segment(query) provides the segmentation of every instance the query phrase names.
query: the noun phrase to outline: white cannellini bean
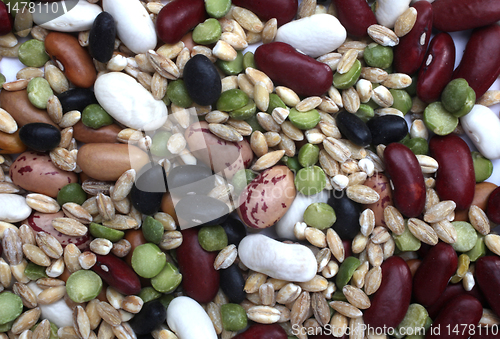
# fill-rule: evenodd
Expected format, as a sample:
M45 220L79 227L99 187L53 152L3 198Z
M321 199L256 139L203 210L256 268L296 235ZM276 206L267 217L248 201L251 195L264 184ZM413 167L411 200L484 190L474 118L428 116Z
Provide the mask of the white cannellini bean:
M12 223L21 221L27 218L31 213L32 209L27 205L26 200L23 196L16 194L0 194L0 221Z
M117 29L118 38L134 53L145 53L151 49L155 49L157 42L157 37L154 24L147 11L138 0L103 0L103 9L111 14L115 20Z
M208 339L216 339L218 338L211 320L203 308L194 300L185 296L181 296L173 299L167 309L167 323L170 329L175 332L175 333L179 339L197 339L201 338Z
M67 326L73 326L73 313L70 307L68 306L63 298L53 303L46 305L39 305L41 312L41 319L47 319L52 322L60 328ZM33 280L28 285L33 292L37 296L43 291Z
M64 14L46 22L47 19L50 19L52 13L62 10L63 2L57 2L56 4L61 7L56 10L51 3L47 3L49 7L44 6L40 7L35 6L35 10L33 13L33 19L34 23L46 29L62 32L77 32L90 30L97 15L99 15L102 11L101 7L95 4L92 4L85 0L79 0L75 7L70 9Z
M303 216L304 212L309 205L316 202L322 202L326 203L328 200L328 191L324 190L317 194L310 196L306 196L300 193L297 194L290 207L283 217L277 222L275 227L278 237L293 240L297 240L294 234L294 226L297 221L303 221Z
M314 58L318 57L327 53L331 52L341 46L345 41L347 34L345 29L335 16L328 14L317 14L290 22L280 27L277 31L275 41L284 42L289 44L300 51Z
M377 4L375 14L378 23L389 28L393 28L396 20L401 14L409 8L410 0L377 0Z
M495 159L500 158L500 120L496 114L489 108L482 105L474 105L471 111L466 115L460 118L462 126L468 136L482 155L489 159Z
M247 235L239 244L238 251L241 262L250 269L267 275L273 278L296 282L305 282L313 279L316 274L317 266L316 260L314 254L308 247L298 244L289 244L283 243L261 234Z
M110 72L97 78L94 86L96 97L100 105L115 119L128 127L143 130L154 130L159 128L166 122L168 111L164 103L160 100L155 100L151 93L148 91L132 77L123 73L117 72Z

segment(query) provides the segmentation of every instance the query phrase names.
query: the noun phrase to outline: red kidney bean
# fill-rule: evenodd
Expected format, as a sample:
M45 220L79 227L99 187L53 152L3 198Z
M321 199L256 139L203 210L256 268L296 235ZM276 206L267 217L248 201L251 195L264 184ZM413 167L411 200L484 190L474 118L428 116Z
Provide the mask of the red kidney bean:
M500 224L500 187L497 187L490 195L488 199L487 208L487 215L489 219L493 222L497 224Z
M450 134L445 136L433 136L429 143L430 155L438 162L439 166L436 175L436 190L441 200L453 200L456 204L456 209L467 209L470 205L474 197L475 185L475 176L472 158L470 150L466 142L458 136L454 134Z
M457 254L451 245L440 242L432 248L430 250L424 258L414 277L413 284L413 296L416 302L424 306L429 306L434 304L439 298L445 289L451 276L456 272L458 261Z
M198 228L190 228L181 231L183 238L181 246L177 248L176 252L180 271L182 274L182 286L187 296L191 297L200 303L205 303L209 302L214 298L218 291L220 277L219 272L215 270L213 266L217 252L208 252L203 249L199 243L198 238Z
M261 20L266 21L270 20L272 17L277 19L278 27L293 20L297 13L298 7L298 0L233 0L232 3L237 6L243 7L250 10L258 16Z
M270 324L272 325L264 324L259 324L257 323L252 325L245 331L232 338L237 339L288 339L287 335L284 329L278 324Z
M409 306L411 297L412 281L411 273L409 268L405 261L400 257L396 256L392 256L385 261L381 266L382 270L382 281L378 290L374 295L371 301L371 306L364 313L364 319L365 323L373 328L391 327L395 328L403 319Z
M430 39L432 27L432 17L433 19L432 7L430 3L426 1L419 1L412 6L417 10L417 18L415 24L410 32L404 36L400 38L399 44L394 47L394 56L393 65L397 71L411 75L417 71L421 65ZM424 37L424 44L420 43Z
M368 35L367 32L368 27L373 24L378 24L374 13L368 4L365 0L334 0L333 2L337 10L337 17L350 35L360 38ZM352 14L356 12L356 16Z
M439 314L428 331L425 339L439 338L467 339L472 334L474 334L475 328L481 318L483 309L481 303L475 298L469 295L463 294L454 299L447 304Z
M500 25L492 25L476 29L472 33L467 44L461 61L454 73L453 78L463 78L468 81L469 86L476 92L476 98L480 98L494 82L500 74Z
M435 28L442 31L449 32L471 29L488 25L500 20L500 2L495 0L439 0L432 3L434 19L433 17L433 24Z
M443 307L450 301L454 298L462 294L467 294L472 296L479 300L483 306L487 306L487 302L484 296L476 284L471 291L466 291L464 288L462 282L457 284L449 284L443 292L437 301L430 306L426 308L431 318L435 319Z
M274 42L262 45L257 48L254 55L256 63L259 69L265 73L276 83L290 88L295 91L298 95L309 96L313 96L320 95L326 92L332 84L333 78L333 72L327 65L297 51L291 45L281 42Z
M205 4L203 0L174 0L165 5L158 14L156 21L156 30L158 35L163 42L170 44L174 44L181 40L184 35L198 24L204 21L206 18Z
M498 339L499 333L498 325L487 327L479 325L476 329L475 333L476 334L470 338L472 339Z
M96 254L97 260L96 264L91 269L98 274L104 281L121 293L128 295L134 295L139 293L141 289L141 284L138 276L129 265L128 265L122 260L112 254L105 255L105 256Z
M476 263L476 268L475 272L476 280L480 288L490 305L490 306L495 313L500 316L500 258L496 256L486 256L479 259Z
M14 20L12 16L8 11L6 4L2 2L1 4L0 2L0 35L4 35L7 34L12 31Z
M444 88L451 79L453 74L455 59L455 46L452 37L447 33L438 33L431 41L427 52L424 58L424 62L418 73L417 88L417 96L426 103L430 103L438 100Z
M387 146L384 152L384 157L386 165L386 170L390 177L393 183L393 197L395 205L402 214L408 217L416 217L421 214L425 206L425 202L426 190L424 180L420 166L416 157L410 149L402 144L396 143L392 143Z

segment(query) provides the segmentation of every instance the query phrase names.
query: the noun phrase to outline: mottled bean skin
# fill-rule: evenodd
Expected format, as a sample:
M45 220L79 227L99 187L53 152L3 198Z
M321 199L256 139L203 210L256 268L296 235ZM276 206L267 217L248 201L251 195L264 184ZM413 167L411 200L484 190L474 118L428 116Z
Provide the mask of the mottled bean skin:
M421 169L417 159L411 150L407 147L398 143L392 143L387 146L384 152L384 157L386 164L386 170L394 185L393 193L393 197L395 205L400 212L407 217L416 217L421 214L425 206L426 189Z
M364 319L366 324L375 328L390 327L396 327L403 319L409 306L411 298L412 282L411 272L408 266L404 260L397 256L392 256L385 261L381 266L382 270L382 281L379 289L373 296L371 300L371 307L364 311Z
M298 1L296 0L233 0L232 3L237 6L243 7L250 10L258 16L261 20L265 22L273 18L277 19L278 27L293 20L297 12L298 8Z
M174 0L165 5L158 14L156 21L156 31L161 40L166 43L173 44L179 41L187 32L206 19L205 5L203 0Z
M139 293L141 289L141 284L138 276L131 267L122 260L112 254L105 255L105 256L96 254L97 260L96 264L91 269L98 274L106 283L113 287L119 292L126 295L134 295Z
M179 267L179 269L182 274L182 286L187 296L191 297L200 303L206 303L211 301L215 296L219 288L219 283L220 277L219 272L215 270L213 266L217 252L208 252L203 249L199 243L198 238L198 228L190 228L181 231L183 237L183 241L180 247L176 250Z
M412 6L417 10L417 19L411 31L400 39L399 44L394 47L394 58L393 65L397 71L411 75L417 71L421 65L429 42L432 28L432 21L433 17L431 4L426 1L419 1ZM424 44L421 43L422 34L425 34Z
M456 204L457 209L468 209L474 197L475 181L475 177L472 157L468 146L465 141L455 134L450 134L445 136L433 136L429 143L430 155L438 162L439 166L436 175L436 190L441 200L453 200Z
M465 30L488 25L500 20L500 2L493 0L438 0L432 3L433 11L433 24L435 28L442 31L449 32Z
M454 299L446 305L436 318L426 336L426 339L441 338L465 339L469 337L468 331L461 331L465 326L468 330L470 325L476 326L481 318L483 309L481 303L475 298L469 295L463 294ZM457 325L459 330L454 332L453 329ZM440 330L438 334L438 329Z
M476 263L476 270L475 272L476 280L481 290L488 301L493 311L498 315L500 315L500 293L499 295L500 287L500 258L497 256L487 256L479 259Z
M444 88L451 79L453 72L455 60L455 46L452 37L447 33L442 32L436 35L431 41L422 66L419 70L417 84L417 96L426 103L430 103L438 100ZM427 60L431 60L429 64L428 64Z
M416 302L424 306L430 306L436 302L445 289L451 276L456 272L458 261L457 255L454 249L447 243L439 242L436 246L432 247L423 260L415 275L413 282L413 296Z
M268 75L274 81L276 85L282 85L290 88L295 91L298 95L309 96L321 95L326 92L332 84L333 78L333 72L327 65L299 52L288 44L280 42L272 42L258 47L255 52L255 61L259 69Z
M337 10L337 16L339 20L346 29L349 35L360 38L367 36L367 30L370 25L377 24L377 21L374 13L368 4L365 0L334 0L333 2ZM356 12L356 16L352 14Z
M467 81L469 85L476 93L476 98L480 98L494 82L500 73L500 44L497 42L500 41L500 26L496 24L479 28L474 30L471 35L467 44L459 66L455 69L453 78L463 78Z
M371 204L363 205L363 207L372 209L374 213L375 217L375 225L379 225L386 226L384 215L384 209L388 206L393 206L393 201L392 192L389 180L385 174L381 173L377 173L366 180L363 184L375 190L379 194L380 198L376 203Z
M97 73L91 57L87 50L80 46L77 38L71 34L58 32L50 32L45 39L45 45L46 51L52 58L60 61L64 67L64 73L68 79L77 87L88 88L93 85L97 77Z
M237 339L288 339L287 335L284 329L278 324L270 324L272 325L264 324L259 324L257 323L252 325L245 331L232 338Z

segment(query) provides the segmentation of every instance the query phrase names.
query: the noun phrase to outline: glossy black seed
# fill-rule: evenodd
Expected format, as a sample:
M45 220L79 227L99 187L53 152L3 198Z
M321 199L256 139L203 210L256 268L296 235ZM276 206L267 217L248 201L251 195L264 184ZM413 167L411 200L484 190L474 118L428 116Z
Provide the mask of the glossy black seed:
M215 66L205 55L197 54L188 61L185 66L183 72L184 83L190 96L195 103L203 106L215 103L221 94L222 86L220 76Z
M220 274L220 286L225 295L228 297L230 303L234 303L238 304L242 302L246 298L246 294L244 290L245 280L242 275L241 271L237 264L233 264L226 269L219 270Z
M61 134L59 130L54 126L49 124L43 123L29 123L20 128L19 133L19 137L24 144L28 147L34 150L42 152L48 151L53 149L58 146L61 140Z
M230 217L220 225L224 228L228 239L228 244L234 244L238 246L241 240L247 235L246 228L240 220Z
M219 225L227 219L229 211L228 206L223 202L217 199L211 197L200 195L189 195L182 198L175 207L176 213L179 218L187 223L183 226L181 221L181 227L184 228L201 225L209 226L210 225Z
M153 300L144 304L140 312L135 315L129 322L129 324L133 330L137 335L144 335L153 331L156 327L165 322L166 318L166 310L162 303L158 300Z
M171 193L178 197L182 197L189 193L193 193L197 194L206 195L214 188L215 182L215 177L211 169L205 166L193 165L181 165L170 170L167 180L170 193Z
M377 145L382 144L387 145L393 142L397 142L403 139L407 135L408 131L408 126L406 120L400 116L394 115L389 114L389 115L380 116L372 118L366 123L372 135L372 144Z
M81 112L90 104L98 104L98 103L93 91L83 88L74 88L56 95L60 101L63 108L63 112L69 112L67 111L77 110Z
M342 111L337 114L336 118L337 126L344 137L346 138L355 144L364 147L369 145L372 141L372 136L370 130L364 121L357 116L346 111Z
M342 240L352 240L356 236L360 229L359 220L361 209L359 204L349 199L345 193L336 191L329 197L328 204L334 209L337 218L336 221L332 227L337 233Z
M167 186L165 183L165 173L163 167L158 165L151 167L151 165L147 165L138 173L136 181L133 186L131 192L131 201L134 207L140 212L146 215L151 215L159 211L163 195L167 190Z
M89 34L89 52L92 57L100 62L105 63L109 61L113 54L116 35L116 27L114 18L107 12L101 12L95 19Z

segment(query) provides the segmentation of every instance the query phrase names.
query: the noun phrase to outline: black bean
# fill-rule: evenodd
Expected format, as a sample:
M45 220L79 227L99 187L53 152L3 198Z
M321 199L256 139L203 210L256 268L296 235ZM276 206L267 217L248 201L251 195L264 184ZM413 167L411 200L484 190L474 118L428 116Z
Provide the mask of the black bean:
M389 114L389 115L380 116L372 118L366 123L371 132L372 136L372 144L375 145L383 144L386 145L393 142L397 142L403 139L407 135L408 131L408 126L406 120L400 116L394 115Z
M176 196L181 197L189 193L193 193L197 194L206 195L214 188L215 182L215 177L211 169L205 166L193 165L182 165L174 168L170 171L167 178L169 191Z
M63 112L69 112L67 111L77 110L81 112L90 104L98 104L98 103L93 91L83 88L74 88L56 95L60 101L63 108Z
M92 57L100 62L105 63L109 61L113 54L116 35L116 28L115 21L112 15L107 12L101 12L95 19L89 34L89 52Z
M216 68L210 60L205 55L197 54L188 61L185 66L183 72L184 83L190 96L195 103L203 106L215 103L221 94L222 86L220 76Z
M219 270L220 274L220 286L225 295L228 297L230 303L234 303L238 304L244 301L246 297L246 294L244 290L245 280L242 275L241 271L237 264L233 264L226 269Z
M336 191L329 197L328 203L334 210L336 214L336 221L332 227L337 233L342 240L352 240L356 236L360 229L359 219L360 215L360 205L348 198L344 191L340 192Z
M43 123L29 123L20 128L19 133L19 137L24 144L30 148L37 151L43 152L51 150L58 146L61 140L61 134L59 130L54 126L49 124Z
M246 235L246 228L240 220L230 217L220 225L224 228L228 239L228 244L234 244L238 246L240 242Z
M189 195L182 198L175 207L176 213L178 217L186 222L186 226L181 225L182 228L201 225L209 226L210 225L219 225L227 219L229 211L228 206L223 202L217 199L211 197L200 195Z
M166 310L162 303L158 300L153 300L144 304L140 312L135 315L129 322L129 324L133 330L137 335L144 335L153 331L156 327L165 322L166 318Z
M342 111L337 114L336 118L337 126L342 134L342 135L355 144L364 147L369 145L372 141L372 136L370 130L364 121L357 116L346 111Z
M138 173L136 181L133 186L131 192L131 201L134 207L140 212L147 215L151 215L159 211L163 195L167 190L164 170L162 166L156 165L152 167L150 165L146 165Z

